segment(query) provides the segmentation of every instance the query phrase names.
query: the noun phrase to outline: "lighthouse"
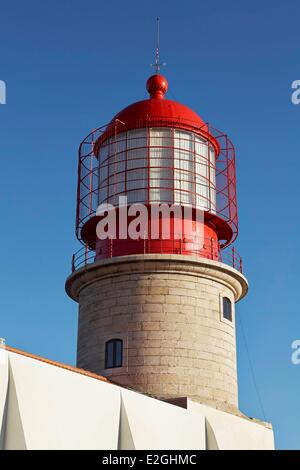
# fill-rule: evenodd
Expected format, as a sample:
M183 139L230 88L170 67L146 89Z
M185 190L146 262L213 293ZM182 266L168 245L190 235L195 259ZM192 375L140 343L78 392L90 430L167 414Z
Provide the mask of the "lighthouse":
M145 83L150 98L131 104L114 116L109 123L91 132L79 146L76 233L81 246L72 258L72 271L66 282L66 293L79 304L77 351L77 367L57 362L8 345L4 339L0 340L0 450L77 449L109 450L138 450L163 450L166 458L172 450L250 450L274 449L274 438L271 424L244 415L239 409L236 352L236 303L246 295L248 287L240 257L234 247L238 227L234 146L225 133L215 129L187 106L167 99L168 81L157 71Z
M236 303L247 294L248 284L243 272L242 261L234 246L238 231L238 217L236 191L235 153L233 144L226 134L210 125L189 107L167 98L168 82L158 71L146 83L149 98L130 105L115 115L108 124L92 131L79 146L76 228L76 235L82 246L73 256L71 273L66 282L66 293L79 304L77 356L77 366L134 390L170 402L185 398L229 412L238 413L238 394L236 348ZM136 237L124 236L124 219L127 229L134 219L132 206L145 208L147 212L147 227ZM117 226L113 236L100 237L97 229L107 214L99 213L99 207L115 208L114 216ZM180 216L180 209L189 215L183 220ZM153 207L158 208L157 217L153 218ZM120 207L117 202L126 199L126 204ZM166 234L164 222L169 222L169 230ZM154 237L154 222L158 228Z

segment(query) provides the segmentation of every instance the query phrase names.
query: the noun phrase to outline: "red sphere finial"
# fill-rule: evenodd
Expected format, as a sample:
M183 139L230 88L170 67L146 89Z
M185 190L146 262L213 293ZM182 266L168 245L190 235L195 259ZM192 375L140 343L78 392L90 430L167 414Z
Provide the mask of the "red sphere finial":
M152 76L147 80L146 88L150 95L150 98L162 99L164 98L164 94L167 92L168 88L168 83L166 78L161 75L157 74L156 74Z

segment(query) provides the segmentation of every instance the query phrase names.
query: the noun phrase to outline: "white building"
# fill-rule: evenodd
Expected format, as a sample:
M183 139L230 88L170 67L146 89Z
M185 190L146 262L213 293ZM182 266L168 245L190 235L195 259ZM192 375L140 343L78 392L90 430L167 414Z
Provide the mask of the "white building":
M8 347L1 346L0 351L0 425L1 432L0 449L102 449L106 450L159 449L192 449L196 450L211 449L274 449L273 433L269 424L250 419L242 415L231 414L188 400L182 407L167 403L116 385L102 377L77 368L61 364Z

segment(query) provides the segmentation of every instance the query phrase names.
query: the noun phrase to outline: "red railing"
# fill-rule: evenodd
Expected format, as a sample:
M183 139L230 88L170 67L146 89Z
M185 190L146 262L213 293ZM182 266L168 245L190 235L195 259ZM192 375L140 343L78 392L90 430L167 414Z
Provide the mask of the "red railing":
M193 247L189 249L189 255L194 255L200 258L210 259L224 263L242 272L243 268L242 263L242 259L234 247L221 250L209 239L201 242L201 245L193 242ZM95 251L91 250L87 245L78 250L72 257L72 272L73 272L80 268L93 263L99 259L107 259L115 257L116 255L117 248L116 248L118 240L108 240L106 249L101 251L101 256L97 256ZM157 240L154 240L155 244L155 254L187 254L179 242L179 240L171 240L166 253L166 245L162 243L162 249L157 251ZM151 245L151 240L141 240L143 248L135 253L131 252L127 254L154 254Z

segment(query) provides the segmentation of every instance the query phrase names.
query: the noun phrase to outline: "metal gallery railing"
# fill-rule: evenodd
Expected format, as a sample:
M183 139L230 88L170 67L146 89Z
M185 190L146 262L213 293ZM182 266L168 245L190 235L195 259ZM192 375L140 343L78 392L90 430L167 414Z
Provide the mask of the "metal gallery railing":
M139 240L129 241L128 245L128 249L124 251L124 244L120 251L120 241L109 239L96 251L91 249L86 245L73 254L72 259L72 272L87 265L91 264L100 259L107 259L119 256L123 256L137 254L177 254L195 256L202 258L218 261L228 265L241 272L243 272L242 258L233 246L221 250L217 243L210 239L206 239L200 243L194 241L188 242L180 240Z

